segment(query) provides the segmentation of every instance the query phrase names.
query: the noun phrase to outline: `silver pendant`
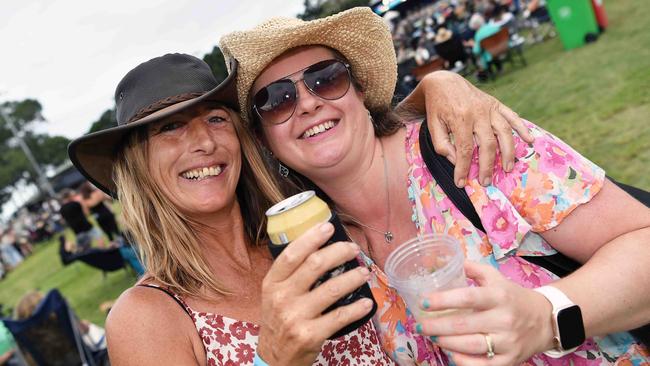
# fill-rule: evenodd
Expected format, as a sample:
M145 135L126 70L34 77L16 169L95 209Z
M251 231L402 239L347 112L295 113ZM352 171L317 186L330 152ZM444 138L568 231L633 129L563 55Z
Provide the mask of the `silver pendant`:
M393 239L393 233L390 231L388 231L384 233L385 240L387 243L391 243Z

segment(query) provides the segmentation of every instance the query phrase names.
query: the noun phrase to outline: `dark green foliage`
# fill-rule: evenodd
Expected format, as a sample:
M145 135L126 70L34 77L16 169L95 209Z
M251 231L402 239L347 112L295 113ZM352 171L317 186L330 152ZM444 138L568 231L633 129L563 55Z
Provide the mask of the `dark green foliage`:
M226 78L228 74L223 55L219 47L218 46L214 46L212 51L204 56L203 59L211 68L213 73L218 81L220 81Z
M41 113L42 107L38 100L26 99L21 101L11 101L3 103L0 107L6 116L11 119L28 147L41 167L61 165L67 158L66 148L69 140L62 136L51 136L47 134L33 132L34 123L46 122ZM4 203L10 198L13 187L19 181L35 182L37 176L31 164L15 138L13 133L4 119L0 116L0 204Z
M117 125L116 117L116 113L114 108L112 108L103 112L99 119L92 124L90 129L88 133L99 131L107 128L114 127Z

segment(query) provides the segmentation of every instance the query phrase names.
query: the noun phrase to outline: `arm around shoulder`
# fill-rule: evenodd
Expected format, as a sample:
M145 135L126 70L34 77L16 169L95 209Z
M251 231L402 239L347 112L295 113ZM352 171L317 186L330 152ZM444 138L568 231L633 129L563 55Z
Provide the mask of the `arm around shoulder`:
M124 292L110 312L106 322L106 328L108 347L111 364L119 366L126 365L195 364L205 365L205 356L201 341L191 319L177 303L165 293L156 289L141 287L133 287Z

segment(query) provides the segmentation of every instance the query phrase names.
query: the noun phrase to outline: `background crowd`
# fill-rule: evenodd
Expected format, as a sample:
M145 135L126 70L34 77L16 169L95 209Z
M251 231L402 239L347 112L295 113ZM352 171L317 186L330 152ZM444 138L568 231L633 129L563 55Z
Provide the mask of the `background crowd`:
M478 53L475 45L481 41L476 37L482 27L490 27L495 29L508 28L511 47L520 47L525 43L529 45L542 41L546 38L555 36L545 1L534 0L443 0L424 4L405 11L403 17L394 12L388 12L385 16L389 21L397 54L399 69L399 94L406 95L417 83L417 76L413 74L413 69L431 62L439 58L443 60L442 67L467 75L476 69L476 75L482 82L486 76L477 60Z

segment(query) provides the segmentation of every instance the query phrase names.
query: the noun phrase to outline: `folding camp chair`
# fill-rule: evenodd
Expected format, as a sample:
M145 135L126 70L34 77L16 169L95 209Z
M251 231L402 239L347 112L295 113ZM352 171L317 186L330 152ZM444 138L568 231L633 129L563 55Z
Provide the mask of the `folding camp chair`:
M27 359L32 359L37 365L48 366L97 366L107 364L108 360L105 348L94 352L83 342L78 325L78 320L58 290L54 289L49 292L39 305L31 317L23 320L2 319L6 326L10 331Z
M493 61L488 65L488 71L493 78L495 74L492 68L496 67L496 63L504 61L510 62L514 64L514 60L512 56L514 50L518 57L520 62L524 66L528 65L523 55L522 46L521 44L515 47L511 47L509 32L506 26L491 36L481 40L480 45L483 50L490 53Z
M125 263L118 247L104 249L96 248L92 248L76 256L75 260L79 260L91 266L103 271L105 278L106 272L110 272L125 268Z
M126 264L122 255L120 247L108 248L109 249L96 248L92 248L80 253L75 253L67 251L65 247L65 239L62 234L59 238L59 253L61 260L64 265L67 265L77 260L81 261L93 267L103 271L104 278L106 278L106 273L118 270L124 268L126 269Z

